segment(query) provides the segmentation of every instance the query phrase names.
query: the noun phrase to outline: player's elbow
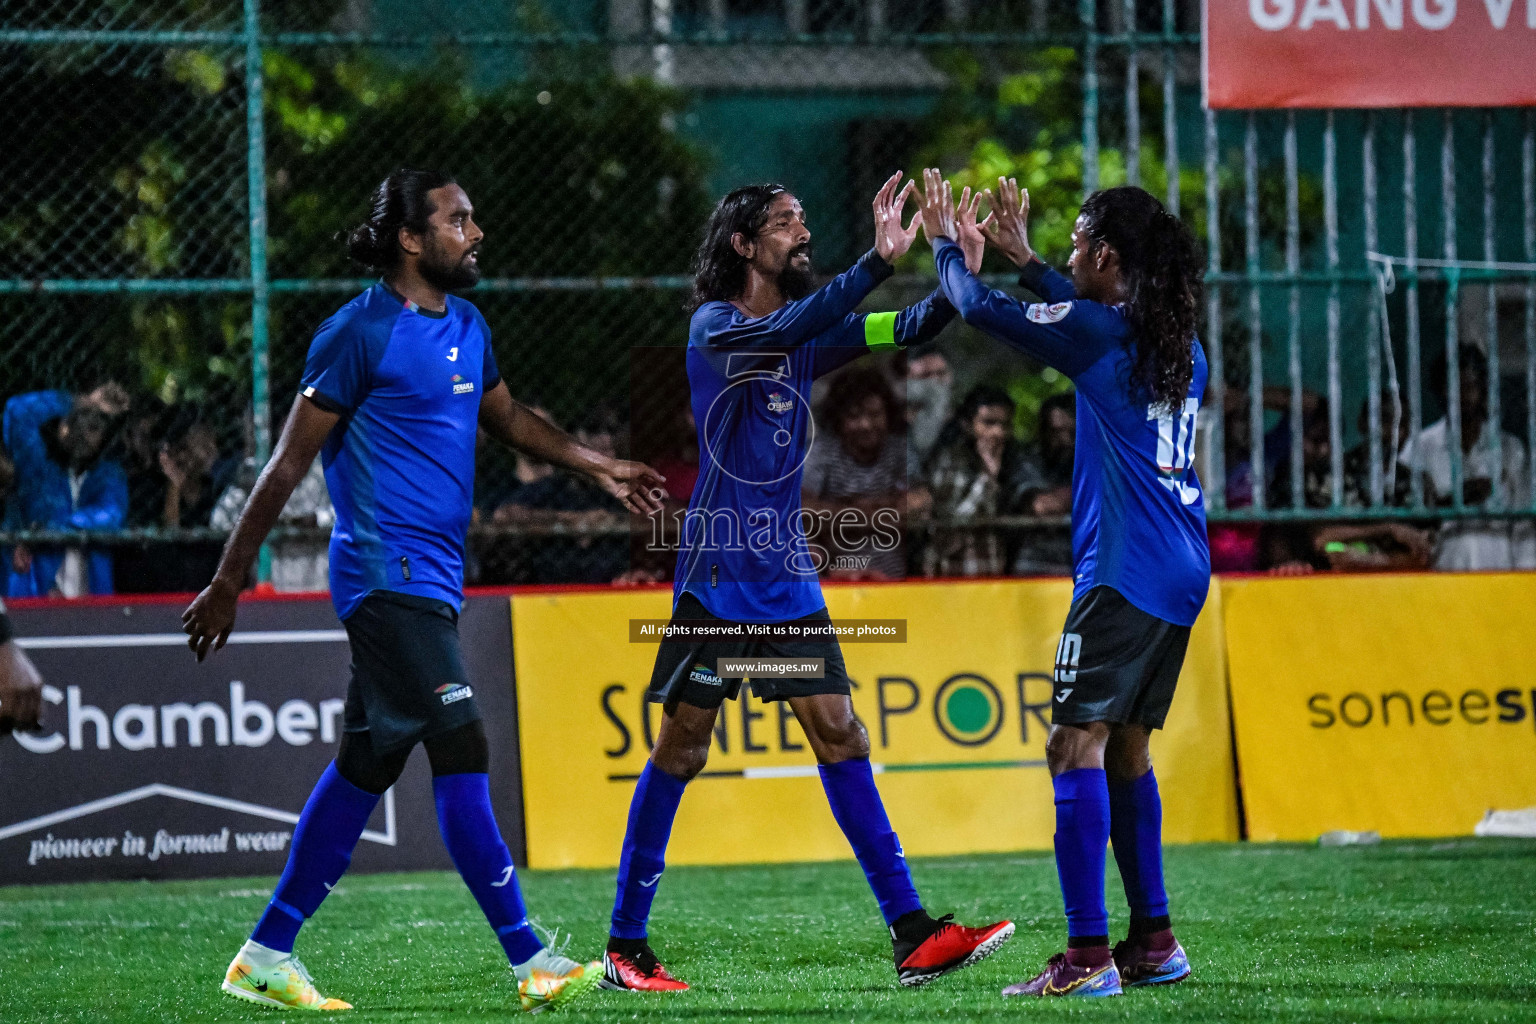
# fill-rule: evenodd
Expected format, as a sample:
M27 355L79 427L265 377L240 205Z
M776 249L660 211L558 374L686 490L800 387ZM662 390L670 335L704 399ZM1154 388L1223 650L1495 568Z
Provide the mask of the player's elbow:
M987 293L983 290L976 288L959 288L949 297L962 320L972 326L982 326L981 321L985 320Z
M277 487L284 495L292 494L307 473L314 456L299 450L293 446L286 446L275 454L262 473L257 486Z

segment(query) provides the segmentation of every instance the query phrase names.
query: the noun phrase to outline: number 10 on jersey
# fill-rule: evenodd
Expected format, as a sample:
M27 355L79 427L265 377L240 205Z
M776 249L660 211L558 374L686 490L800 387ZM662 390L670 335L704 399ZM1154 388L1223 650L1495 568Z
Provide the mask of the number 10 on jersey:
M1158 440L1156 459L1160 479L1164 486L1179 496L1185 506L1194 503L1200 496L1199 488L1185 482L1194 457L1196 425L1199 403L1197 398L1187 397L1175 421L1174 414L1156 405L1148 406L1147 419L1157 422Z

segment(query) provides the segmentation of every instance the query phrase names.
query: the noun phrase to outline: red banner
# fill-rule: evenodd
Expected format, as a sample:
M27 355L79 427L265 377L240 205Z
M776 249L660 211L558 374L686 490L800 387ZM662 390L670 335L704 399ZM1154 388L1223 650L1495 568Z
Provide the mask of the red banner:
M1211 108L1297 108L1443 106L1536 106L1536 0L1206 0L1204 38L1205 99Z

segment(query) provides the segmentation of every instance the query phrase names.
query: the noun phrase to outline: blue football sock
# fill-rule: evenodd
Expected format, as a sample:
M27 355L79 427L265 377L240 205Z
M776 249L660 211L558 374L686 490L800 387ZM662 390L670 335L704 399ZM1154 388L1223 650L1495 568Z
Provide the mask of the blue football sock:
M1110 829L1109 797L1106 774L1103 769L1085 768L1064 772L1053 779L1056 814L1054 842L1057 868L1068 921L1069 937L1096 937L1108 934L1108 917L1105 905L1105 861Z
M887 926L906 913L922 909L898 838L893 830L874 782L871 765L867 757L818 766L832 814L850 843L876 897Z
M250 937L253 941L280 952L291 952L300 926L313 914L350 864L351 854L381 796L361 790L342 777L332 761L314 787L295 827L286 865L269 904Z
M1109 784L1110 832L1114 854L1122 879L1128 904L1133 917L1143 919L1168 916L1168 902L1163 875L1161 839L1162 810L1157 782L1152 770L1135 779Z
M665 866L665 854L673 823L686 783L646 762L632 797L617 878L617 888L611 922L611 936L623 939L643 939L647 937L647 922L657 887Z
M492 809L486 772L439 775L432 780L441 835L453 862L495 932L512 966L524 963L543 950L543 944L527 920L527 911L515 874L512 858L496 823Z

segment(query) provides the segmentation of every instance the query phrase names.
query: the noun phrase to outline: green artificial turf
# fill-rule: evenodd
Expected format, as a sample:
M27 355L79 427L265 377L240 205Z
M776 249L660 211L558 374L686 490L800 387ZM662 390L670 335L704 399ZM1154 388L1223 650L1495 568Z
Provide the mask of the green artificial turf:
M651 935L666 964L695 988L678 996L598 992L558 1017L574 1021L673 1020L717 1022L1080 1019L1154 1021L1536 1021L1536 841L1395 842L1368 848L1232 845L1173 848L1166 857L1175 924L1195 966L1192 980L1165 990L1135 990L1110 1000L1004 1001L998 990L1031 973L1062 944L1063 928L1052 860L1046 855L997 855L916 861L913 873L931 908L973 924L1008 916L1020 925L1016 938L988 962L916 991L899 990L873 900L855 863L669 870L660 890ZM280 1012L237 1003L218 991L222 972L269 895L270 878L192 882L0 888L0 1022L270 1020ZM299 950L324 992L358 1004L347 1020L477 1021L515 1019L515 989L489 929L455 875L435 874L349 876L301 935ZM612 872L523 872L522 881L535 919L571 937L571 954L595 958L601 948L613 886ZM1114 868L1109 877L1113 928L1124 929Z

